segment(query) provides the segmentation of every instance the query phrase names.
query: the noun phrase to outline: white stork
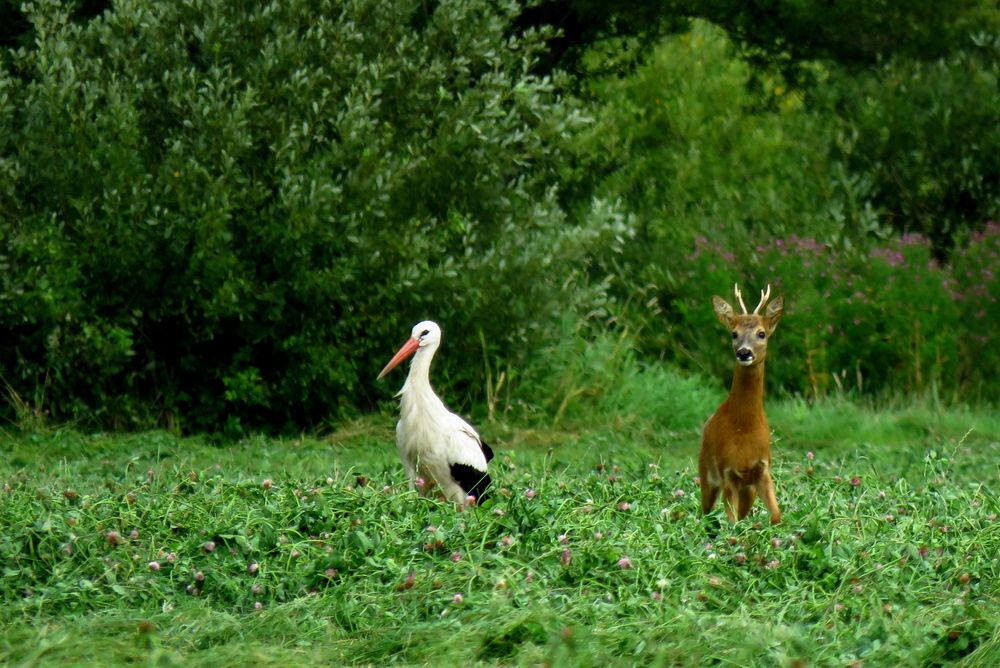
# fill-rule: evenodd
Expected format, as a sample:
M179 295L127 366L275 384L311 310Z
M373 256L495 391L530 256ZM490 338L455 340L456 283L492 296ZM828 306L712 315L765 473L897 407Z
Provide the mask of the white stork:
M423 321L413 327L410 338L398 351L378 376L379 380L412 354L413 359L407 378L400 392L400 418L396 430L397 447L412 488L416 487L418 476L425 480L419 493L427 494L437 485L447 499L458 504L465 504L470 496L478 503L483 501L491 481L486 464L494 457L491 448L482 441L475 429L459 416L449 411L431 388L429 377L430 364L441 340L441 328L433 321Z

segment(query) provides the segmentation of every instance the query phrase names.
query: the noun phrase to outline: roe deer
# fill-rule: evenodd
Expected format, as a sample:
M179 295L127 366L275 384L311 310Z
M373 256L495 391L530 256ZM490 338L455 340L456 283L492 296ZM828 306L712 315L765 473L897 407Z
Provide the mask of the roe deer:
M704 425L699 461L699 471L703 514L709 514L717 501L720 491L724 493L725 510L733 522L747 517L756 496L760 496L770 513L770 522L775 525L781 521L781 513L776 499L771 474L770 432L763 406L765 358L769 339L783 313L783 297L779 296L767 305L763 315L758 313L770 297L770 285L761 294L761 300L752 313L748 313L737 284L733 288L743 314L736 314L733 307L719 296L713 296L713 306L717 319L731 331L736 363L732 386L728 397Z

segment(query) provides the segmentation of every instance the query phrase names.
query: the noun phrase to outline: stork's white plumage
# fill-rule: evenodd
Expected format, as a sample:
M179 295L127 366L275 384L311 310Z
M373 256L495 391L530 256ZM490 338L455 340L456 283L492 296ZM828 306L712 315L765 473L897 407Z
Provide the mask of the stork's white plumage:
M413 327L411 336L379 374L380 379L412 354L413 358L407 379L397 396L401 396L399 421L396 430L397 447L412 488L417 486L418 477L425 479L419 493L429 494L436 485L448 500L463 505L470 496L481 503L491 482L486 466L493 456L491 448L482 441L475 429L459 416L449 411L431 388L429 377L430 364L441 340L441 329L433 321L423 321Z

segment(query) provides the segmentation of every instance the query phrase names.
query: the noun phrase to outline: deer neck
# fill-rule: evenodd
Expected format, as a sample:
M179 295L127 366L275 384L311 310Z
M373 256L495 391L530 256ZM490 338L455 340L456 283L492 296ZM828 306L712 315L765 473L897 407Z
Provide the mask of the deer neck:
M763 417L764 375L764 362L750 366L736 366L731 389L728 400L730 413L735 420L748 423L758 421Z

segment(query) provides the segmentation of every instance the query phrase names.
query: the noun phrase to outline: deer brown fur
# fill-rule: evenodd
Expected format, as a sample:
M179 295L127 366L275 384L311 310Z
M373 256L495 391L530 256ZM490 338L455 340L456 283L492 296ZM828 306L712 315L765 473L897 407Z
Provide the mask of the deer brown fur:
M753 313L748 313L737 285L735 292L743 313L738 315L731 305L720 297L712 296L716 318L731 331L736 362L732 386L728 397L705 424L699 459L699 470L703 513L710 513L722 491L726 513L735 522L747 516L758 494L769 511L771 524L780 523L781 516L771 476L770 432L763 405L765 361L768 343L783 313L783 296L769 303L770 287L761 293L761 300ZM767 303L763 314L757 313Z

